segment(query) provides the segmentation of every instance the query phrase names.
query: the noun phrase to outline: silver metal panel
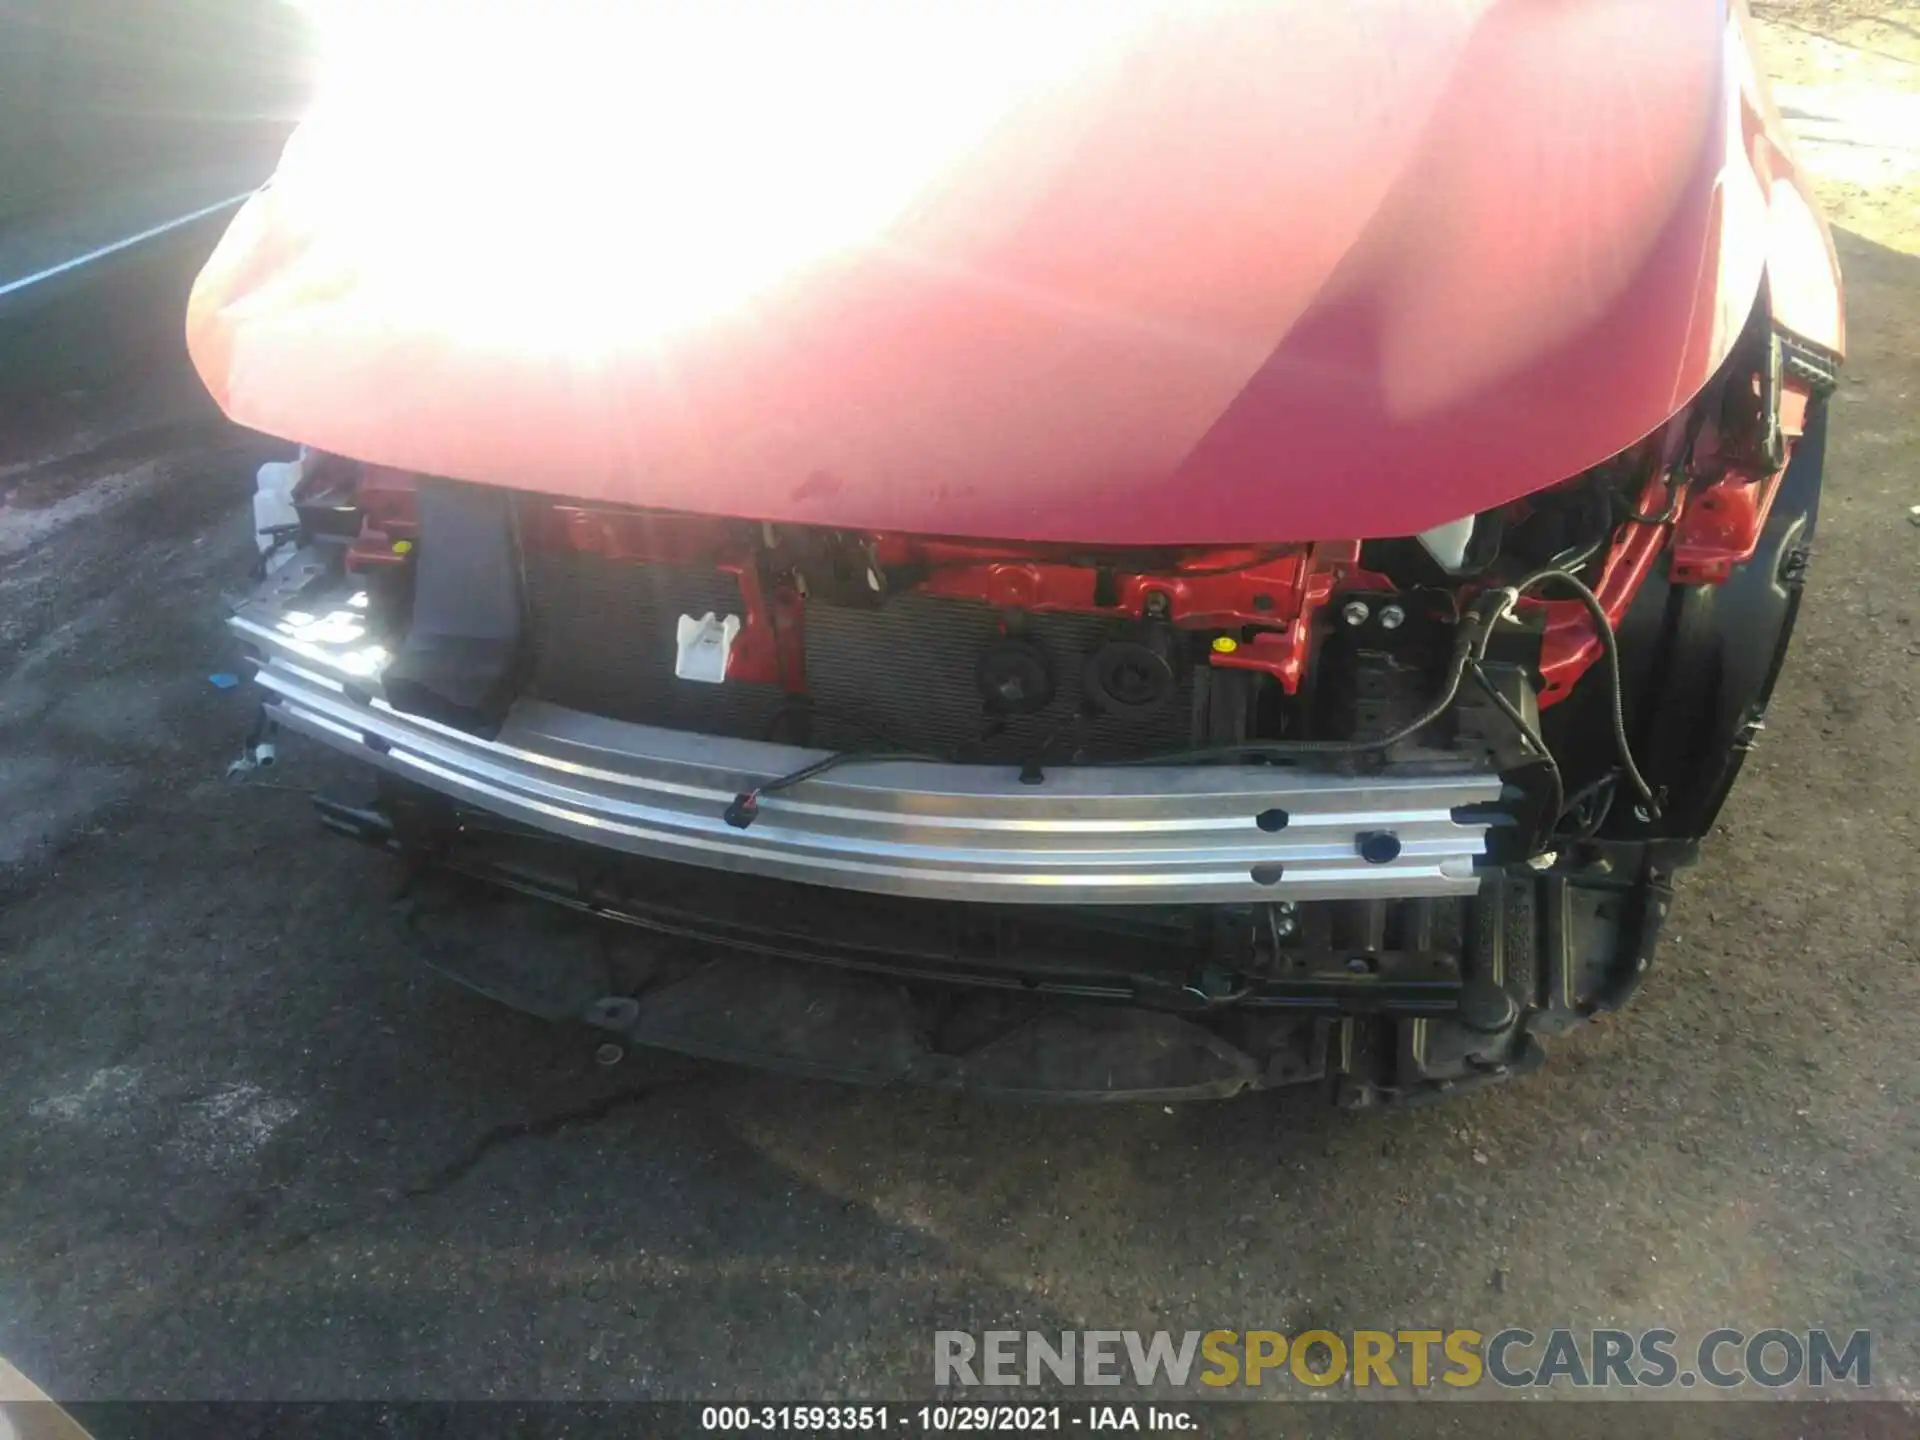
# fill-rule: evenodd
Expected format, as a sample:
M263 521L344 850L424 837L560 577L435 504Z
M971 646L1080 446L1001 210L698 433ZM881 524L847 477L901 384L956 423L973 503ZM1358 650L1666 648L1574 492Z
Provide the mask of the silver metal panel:
M1487 826L1456 822L1453 808L1498 799L1502 784L1496 775L1349 777L1274 766L1065 767L1048 770L1042 785L1024 785L1011 768L918 762L854 763L763 800L759 819L746 831L727 826L722 815L733 794L817 760L822 752L627 724L529 700L518 704L490 742L392 709L377 694L382 655L355 633L356 611L345 593L288 601L286 583L239 610L231 626L265 658L258 681L277 697L281 723L412 780L524 825L637 855L825 886L936 899L1034 903L1167 903L1389 898L1473 894ZM1369 865L1356 852L1359 833L1393 831L1403 847L1395 862ZM1274 808L1287 812L1284 829L1262 831L1255 818Z

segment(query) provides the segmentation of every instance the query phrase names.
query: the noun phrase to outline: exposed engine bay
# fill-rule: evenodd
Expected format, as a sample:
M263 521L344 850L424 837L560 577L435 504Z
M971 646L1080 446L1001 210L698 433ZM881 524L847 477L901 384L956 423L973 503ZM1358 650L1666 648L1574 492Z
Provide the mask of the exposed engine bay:
M416 883L453 876L541 896L588 916L595 939L494 957L486 932L440 950L442 968L502 999L644 1043L794 1070L1032 1095L1175 1097L1321 1080L1346 1104L1425 1098L1527 1069L1543 1035L1623 1002L1646 972L1672 890L1757 738L1791 632L1818 507L1825 399L1846 348L1839 261L1736 0L1499 0L1408 8L1145 0L1084 6L604 7L495 24L463 11L421 28L417 64L391 27L345 28L333 83L207 262L186 305L186 345L210 394L232 420L307 448L257 495L264 586L231 620L258 658L264 717L367 762L371 792L327 799L327 823L400 852ZM614 921L646 937L629 965L604 948Z
M1761 316L1716 383L1654 436L1567 482L1419 537L1104 550L833 529L567 501L308 455L294 497L299 519L236 630L258 651L273 718L370 758L383 775L374 796L323 803L328 823L451 874L535 894L656 937L642 984L591 978L566 1002L517 1000L653 1043L816 1073L1086 1098L1198 1095L1324 1078L1347 1104L1439 1095L1535 1064L1541 1036L1623 1001L1648 966L1676 868L1690 861L1757 731L1792 621L1813 523L1832 359L1787 340ZM800 1002L795 974L768 958L809 960L832 1003ZM1030 1012L1049 998L1107 1002L1093 1011ZM512 999L525 971L474 982Z

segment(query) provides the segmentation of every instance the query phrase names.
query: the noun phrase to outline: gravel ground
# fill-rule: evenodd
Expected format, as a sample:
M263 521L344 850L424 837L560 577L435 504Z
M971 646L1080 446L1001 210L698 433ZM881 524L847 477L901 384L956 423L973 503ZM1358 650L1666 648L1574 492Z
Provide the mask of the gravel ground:
M492 1007L422 968L385 903L395 879L386 859L319 834L302 791L338 773L316 749L291 746L270 784L225 782L250 706L206 677L233 668L220 602L246 566L250 471L277 448L223 425L179 364L169 323L185 270L17 323L10 336L36 355L33 388L8 392L0 466L0 1351L60 1397L876 1397L927 1391L934 1329L1642 1325L1873 1328L1881 1384L1914 1394L1920 1309L1920 1071L1909 1022L1919 996L1920 529L1907 512L1920 502L1920 245L1910 188L1837 178L1854 343L1832 426L1827 502L1800 641L1762 747L1681 900L1660 963L1632 1009L1560 1044L1539 1076L1444 1108L1354 1119L1286 1094L1187 1108L1035 1109L799 1083L659 1057L597 1069L587 1039ZM1920 29L1903 8L1811 4L1767 6L1769 39L1803 106L1845 84L1820 47L1876 49L1875 84L1914 86Z

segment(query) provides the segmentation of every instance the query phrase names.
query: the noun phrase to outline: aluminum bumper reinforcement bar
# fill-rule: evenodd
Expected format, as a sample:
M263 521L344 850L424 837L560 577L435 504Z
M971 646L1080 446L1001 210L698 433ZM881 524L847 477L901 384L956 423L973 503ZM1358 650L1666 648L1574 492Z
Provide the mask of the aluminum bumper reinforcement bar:
M630 724L522 698L492 740L392 709L381 696L379 676L389 656L367 633L365 597L296 563L238 610L229 624L260 660L257 676L280 723L392 773L525 826L639 856L830 887L932 899L1031 904L1228 903L1469 895L1477 891L1488 822L1455 816L1455 810L1495 802L1503 788L1497 774L1341 776L1281 766L1048 767L1042 784L1023 784L1013 768L924 762L855 762L766 800L751 829L729 827L722 816L735 793L802 767L822 752Z

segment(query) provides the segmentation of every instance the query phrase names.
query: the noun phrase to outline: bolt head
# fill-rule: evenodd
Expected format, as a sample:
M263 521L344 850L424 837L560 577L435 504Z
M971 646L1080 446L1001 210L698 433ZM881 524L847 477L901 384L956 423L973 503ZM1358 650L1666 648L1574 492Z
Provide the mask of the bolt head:
M1354 600L1346 603L1341 612L1344 622L1351 627L1357 627L1366 623L1372 614L1370 608L1364 601Z
M609 1068L618 1065L624 1057L624 1047L612 1042L607 1042L598 1046L593 1054L597 1065Z
M1407 619L1405 610L1399 605L1390 604L1383 607L1379 614L1379 622L1382 627L1388 630L1398 629Z

